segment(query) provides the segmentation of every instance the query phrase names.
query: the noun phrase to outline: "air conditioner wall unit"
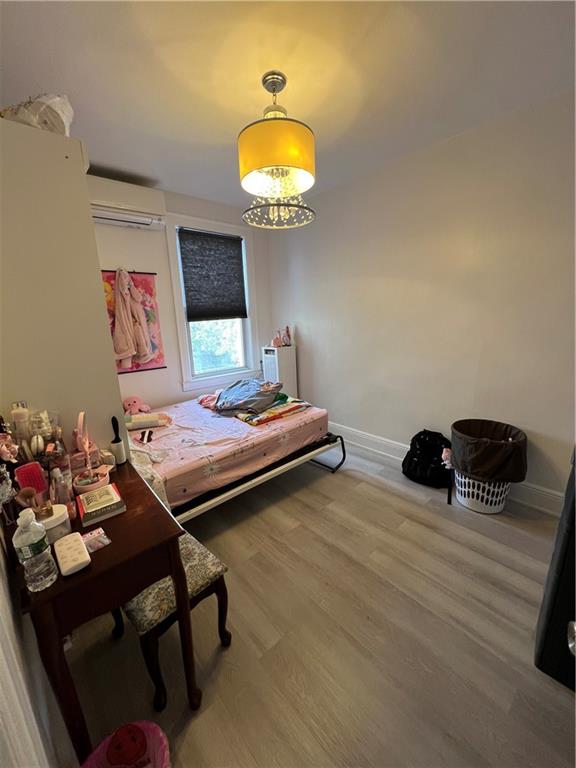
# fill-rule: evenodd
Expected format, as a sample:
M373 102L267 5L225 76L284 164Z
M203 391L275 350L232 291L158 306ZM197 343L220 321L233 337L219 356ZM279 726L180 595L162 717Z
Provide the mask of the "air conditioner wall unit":
M87 181L93 216L95 222L108 225L146 229L157 229L163 227L166 210L165 198L162 190L112 180L88 174Z
M165 225L164 219L161 215L128 209L120 207L104 206L96 204L92 204L92 217L95 223L116 226L132 228L152 230L162 229Z

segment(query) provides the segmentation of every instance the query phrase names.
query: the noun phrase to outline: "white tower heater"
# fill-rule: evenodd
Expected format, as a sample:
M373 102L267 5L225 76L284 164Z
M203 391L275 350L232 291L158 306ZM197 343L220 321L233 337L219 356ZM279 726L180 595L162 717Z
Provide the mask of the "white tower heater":
M291 396L298 397L297 371L296 362L296 350L294 345L289 346L277 347L268 346L262 347L262 358L263 376L264 380L272 382L282 382L283 386L282 391Z

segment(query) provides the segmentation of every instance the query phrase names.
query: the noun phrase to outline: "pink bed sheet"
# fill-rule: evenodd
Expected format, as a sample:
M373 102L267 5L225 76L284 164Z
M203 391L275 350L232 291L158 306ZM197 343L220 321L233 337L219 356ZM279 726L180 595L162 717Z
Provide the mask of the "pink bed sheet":
M153 467L163 481L171 507L176 507L208 491L222 487L278 461L296 451L321 439L328 432L328 415L326 410L314 407L258 427L251 426L233 417L224 417L200 406L196 399L158 409L169 414L173 421L172 425L154 430L153 441L146 446L134 441L134 447L148 452L155 463Z

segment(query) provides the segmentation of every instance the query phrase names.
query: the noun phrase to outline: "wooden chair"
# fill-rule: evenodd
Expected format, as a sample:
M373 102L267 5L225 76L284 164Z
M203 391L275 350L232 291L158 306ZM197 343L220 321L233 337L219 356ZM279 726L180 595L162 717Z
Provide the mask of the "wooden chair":
M142 652L148 673L155 687L153 705L156 711L161 711L166 707L167 694L159 663L159 638L177 619L175 595L171 578L167 577L151 585L136 596L123 606L124 612L138 633ZM228 596L224 576L227 568L215 555L189 534L183 534L179 540L181 558L186 574L191 609L207 597L213 594L217 596L218 610L218 629L220 641L223 648L231 645L231 634L226 628ZM116 640L124 634L124 624L121 609L116 609L113 613L115 625L112 635Z

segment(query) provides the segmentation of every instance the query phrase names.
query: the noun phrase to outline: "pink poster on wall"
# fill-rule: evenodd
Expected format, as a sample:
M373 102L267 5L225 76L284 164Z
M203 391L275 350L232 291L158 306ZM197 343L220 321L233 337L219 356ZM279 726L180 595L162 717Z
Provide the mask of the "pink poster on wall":
M136 291L131 294L129 310L131 319L142 317L142 312L145 319L144 335L146 338L147 354L143 355L135 354L116 361L118 374L147 370L166 368L160 325L156 292L156 273L138 272L128 272ZM115 333L116 314L115 297L115 290L116 270L102 270L105 297L111 335L115 341L115 352L118 345Z

